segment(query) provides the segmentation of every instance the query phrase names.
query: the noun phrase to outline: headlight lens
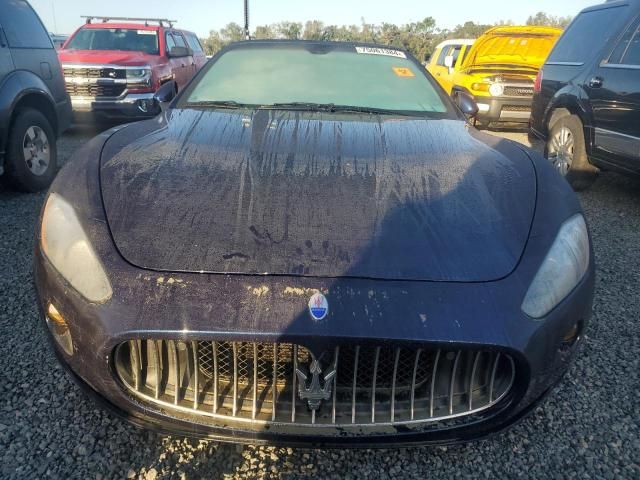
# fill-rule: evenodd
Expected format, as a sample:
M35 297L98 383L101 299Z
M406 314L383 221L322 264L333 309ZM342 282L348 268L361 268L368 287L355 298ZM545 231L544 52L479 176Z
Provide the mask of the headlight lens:
M579 214L566 221L562 226L542 265L536 275L525 297L522 307L523 312L533 318L542 318L554 308L574 289L584 276L588 268L590 257L590 249L589 238L585 221L583 215Z
M493 96L499 96L503 95L504 91L504 85L500 83L493 83L489 88L489 93Z
M139 80L151 74L151 69L148 67L143 67L139 68L130 68L126 70L128 80Z
M112 297L112 289L110 283L89 241L84 232L72 206L57 194L53 193L49 196L44 210L41 231L41 243L44 254L63 277L81 294L88 300L95 303L103 303Z

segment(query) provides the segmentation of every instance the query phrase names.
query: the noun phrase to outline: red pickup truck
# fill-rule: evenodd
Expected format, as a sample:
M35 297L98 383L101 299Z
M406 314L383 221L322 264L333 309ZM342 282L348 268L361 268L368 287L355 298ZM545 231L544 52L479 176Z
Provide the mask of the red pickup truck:
M84 17L87 22L67 40L58 54L64 73L66 88L71 98L75 118L80 120L88 115L94 119L123 120L151 117L158 113L159 108L153 94L165 83L174 80L177 89L182 89L207 61L204 51L196 35L184 30L173 28L173 21L157 19Z

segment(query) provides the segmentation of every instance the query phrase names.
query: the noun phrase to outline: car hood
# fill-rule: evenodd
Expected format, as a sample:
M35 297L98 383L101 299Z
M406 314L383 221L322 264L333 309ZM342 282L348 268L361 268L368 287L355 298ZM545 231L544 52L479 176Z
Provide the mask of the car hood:
M124 51L72 50L59 50L58 55L59 59L62 64L95 64L125 66L138 66L154 64L158 62L158 56L146 54L142 52Z
M526 67L538 70L542 66L560 34L561 30L544 28L546 29L525 29L521 32L513 31L505 31L489 32L481 36L474 44L469 52L463 66L466 69L474 67L487 66L494 68L502 66L509 68L519 67Z
M109 226L120 254L133 265L158 271L325 277L346 277L397 280L470 282L497 280L514 271L528 238L536 200L536 178L531 159L514 143L474 131L462 121L274 111L211 111L175 109L154 120L132 125L114 134L103 150L101 169L102 194Z

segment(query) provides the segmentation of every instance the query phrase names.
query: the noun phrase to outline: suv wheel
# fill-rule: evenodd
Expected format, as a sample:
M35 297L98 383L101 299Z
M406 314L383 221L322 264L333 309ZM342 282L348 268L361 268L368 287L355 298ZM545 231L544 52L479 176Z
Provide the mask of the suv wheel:
M9 134L6 159L6 176L11 186L19 190L30 192L40 191L48 187L55 176L57 163L56 136L47 118L37 110L26 108L18 112L14 118Z
M562 176L566 179L575 190L581 190L589 187L595 180L598 170L589 163L586 151L583 126L579 118L573 114L559 118L551 127L545 149L545 156Z

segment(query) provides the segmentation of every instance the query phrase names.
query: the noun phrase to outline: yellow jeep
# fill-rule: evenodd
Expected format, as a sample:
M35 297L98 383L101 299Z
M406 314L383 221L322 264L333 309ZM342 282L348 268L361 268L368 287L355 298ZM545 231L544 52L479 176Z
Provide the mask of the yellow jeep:
M471 48L475 40L473 39L455 39L445 41L439 44L436 48L427 66L427 69L449 95L452 91L454 73L459 70Z
M530 115L535 77L563 30L557 28L530 26L504 26L490 29L475 41L459 69L453 73L452 97L461 91L469 93L475 97L479 108L477 122L484 126L494 122L510 122L527 123Z

